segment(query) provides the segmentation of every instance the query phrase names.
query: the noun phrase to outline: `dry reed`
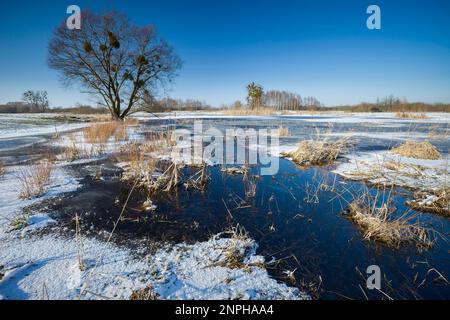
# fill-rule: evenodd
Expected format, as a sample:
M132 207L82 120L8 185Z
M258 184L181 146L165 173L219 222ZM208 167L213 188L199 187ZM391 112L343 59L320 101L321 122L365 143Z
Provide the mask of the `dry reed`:
M392 149L391 148L391 152L398 155L411 158L419 159L436 160L441 159L442 155L437 149L437 148L427 141L421 142L410 141L406 141L406 142L399 146Z
M282 156L292 159L296 163L301 166L306 167L314 165L326 165L330 164L339 157L339 156L346 147L348 143L348 138L346 138L333 142L326 140L305 140L301 142L298 146L296 150L289 152L282 153Z
M367 192L352 202L346 212L347 217L362 231L364 239L380 242L388 246L395 247L405 244L414 244L419 248L427 248L431 247L433 242L428 231L418 222L410 222L415 217L406 213L400 216L394 216L395 209L392 205L392 200L390 196L383 195L378 191L376 195L372 196Z
M46 186L50 180L52 168L51 160L47 159L43 161L34 165L28 166L21 169L18 174L18 178L20 182L21 186L20 197L22 199L28 199L39 196L44 193Z

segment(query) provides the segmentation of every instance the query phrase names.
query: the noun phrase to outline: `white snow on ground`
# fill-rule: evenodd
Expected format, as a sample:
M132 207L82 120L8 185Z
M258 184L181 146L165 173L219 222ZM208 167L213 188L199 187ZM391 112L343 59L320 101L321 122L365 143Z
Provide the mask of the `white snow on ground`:
M437 190L447 186L450 182L450 162L448 157L440 160L422 160L409 158L401 156L385 151L380 151L376 152L363 152L345 156L349 161L340 164L333 172L350 179L359 180L367 180L373 183L392 184L417 190Z
M150 257L151 273L155 275L155 281L153 285L155 292L168 299L222 299L226 300L233 299L260 299L264 300L271 299L309 299L308 295L302 293L297 289L278 283L273 279L269 278L266 269L260 266L264 261L263 257L255 255L257 246L255 242L249 239L238 240L216 236L207 241L193 245L179 244L173 247L159 250L154 256ZM224 266L225 256L226 251L233 246L237 246L244 259L243 264L247 267L233 269Z
M42 197L25 200L19 199L21 184L18 177L24 166L12 166L6 168L6 172L0 179L0 233L4 233L9 227L9 223L22 212L22 209L47 198L54 197L61 193L74 191L80 187L78 180L72 177L61 167L55 167L52 172L50 180L50 186Z
M52 134L59 134L65 132L83 128L89 124L83 123L66 123L64 124L50 125L32 126L19 128L15 127L11 127L0 130L0 139L8 138L21 137L41 135Z

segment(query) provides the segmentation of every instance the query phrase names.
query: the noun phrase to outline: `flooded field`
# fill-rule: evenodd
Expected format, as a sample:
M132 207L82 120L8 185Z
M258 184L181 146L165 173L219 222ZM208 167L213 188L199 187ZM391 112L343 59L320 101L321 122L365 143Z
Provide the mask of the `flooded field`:
M160 299L192 298L273 299L449 299L449 242L450 223L447 213L442 214L406 205L420 195L429 196L438 190L448 190L450 117L446 114L431 114L425 119L400 119L391 114L322 114L249 117L229 117L214 113L185 113L153 116L140 115L118 136L118 129L102 143L89 140L89 131L79 129L86 125L77 122L68 127L56 121L61 133L57 135L43 129L33 136L33 126L26 125L26 131L3 129L0 139L0 158L4 172L0 181L0 266L0 295L6 298L40 298L44 286L52 298L129 298L133 292L150 286ZM287 129L279 138L279 148L270 153L271 161L280 161L276 174L262 175L260 165L192 165L184 162L174 166L169 153L153 145L147 147L156 160L149 165L133 148L158 134L162 142L170 129L192 130L199 119L205 128L215 128L225 133L227 129ZM371 238L350 213L353 204L368 198L375 209L387 209L390 221L401 218L409 226L420 226L420 235L413 228L414 237L405 242L391 243ZM327 141L331 145L343 137L349 141L334 161L321 165L299 165L289 157L279 157L285 152L294 150L302 140ZM48 158L52 154L52 176L44 192L26 199L20 196L23 169ZM390 150L409 140L418 142L427 141L440 152L439 160L425 160L400 157L393 160ZM367 289L367 267L374 265L381 269L381 289ZM143 164L150 175L151 188L125 177L135 171L137 164L140 178ZM220 249L215 257L210 257L211 247ZM236 247L236 255L230 256L229 247ZM189 270L201 267L204 275Z

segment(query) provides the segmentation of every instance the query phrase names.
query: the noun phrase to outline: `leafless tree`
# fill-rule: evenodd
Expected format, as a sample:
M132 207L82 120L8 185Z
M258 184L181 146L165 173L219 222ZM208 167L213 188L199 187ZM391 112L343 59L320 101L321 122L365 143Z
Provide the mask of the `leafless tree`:
M302 98L298 94L286 91L271 90L264 93L263 98L263 102L264 106L276 109L277 110L298 110L302 108Z
M152 92L162 85L172 80L181 65L181 61L170 46L162 39L158 37L153 26L149 25L142 27L135 26L122 14L114 12L102 15L97 15L85 10L82 15L82 28L78 30L69 30L64 23L55 30L53 38L49 45L49 55L48 62L50 67L60 72L64 84L80 83L84 90L99 97L100 103L108 108L113 118L117 120L123 120L141 101L146 93Z
M48 109L49 105L48 95L47 91L37 91L29 90L25 92L24 92L22 96L22 100L28 105L32 108L30 109L38 110L42 112L44 112Z

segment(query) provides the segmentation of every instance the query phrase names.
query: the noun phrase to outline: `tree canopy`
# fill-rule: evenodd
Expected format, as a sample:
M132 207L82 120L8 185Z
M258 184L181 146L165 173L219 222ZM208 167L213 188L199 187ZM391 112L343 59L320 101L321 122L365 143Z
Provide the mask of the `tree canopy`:
M79 83L85 91L97 95L100 104L108 108L114 119L123 119L138 106L142 99L172 80L181 66L181 60L167 43L157 35L153 26L149 25L141 27L134 25L122 14L114 12L102 15L97 15L88 11L82 11L82 29L69 30L64 22L57 28L49 45L49 55L48 62L50 67L60 72L63 83L67 85Z

